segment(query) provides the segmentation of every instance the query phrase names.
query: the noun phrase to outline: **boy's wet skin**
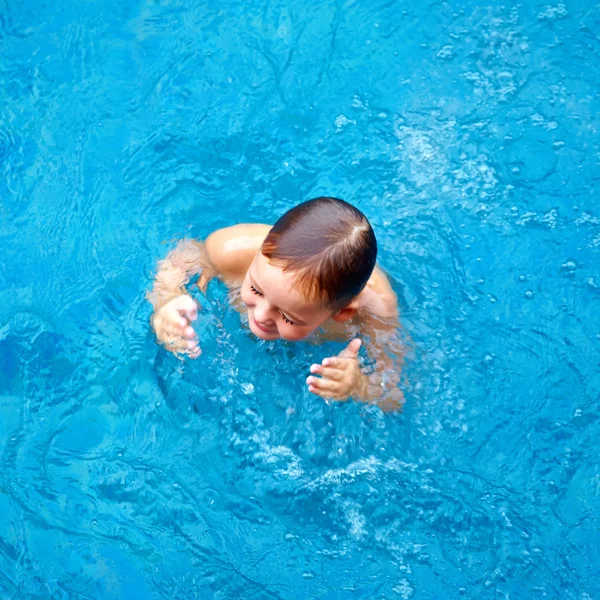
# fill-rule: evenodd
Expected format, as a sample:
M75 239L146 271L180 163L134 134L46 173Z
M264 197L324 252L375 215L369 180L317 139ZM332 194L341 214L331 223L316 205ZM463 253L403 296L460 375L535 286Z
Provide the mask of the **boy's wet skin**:
M350 397L365 401L377 401L384 409L397 408L402 397L397 385L401 350L394 341L398 324L397 299L386 277L378 267L364 267L366 284L356 280L356 267L349 272L350 277L337 281L338 295L346 293L345 284L361 288L356 295L336 302L327 286L330 279L335 283L337 272L330 278L321 272L320 289L308 268L302 269L274 254L272 242L279 243L280 239L271 232L278 230L280 236L288 234L289 229L278 227L283 217L274 228L260 224L242 224L215 231L203 243L185 239L160 263L154 286L149 298L155 309L151 321L159 341L171 352L196 358L201 353L195 332L191 324L197 317L197 304L187 293L184 286L194 274L201 271L198 285L202 291L213 277L221 278L232 290L239 289L240 309L247 311L249 328L256 337L265 340L284 339L290 341L304 340L318 331L328 338L359 331L370 339L365 349L376 361L375 373L369 376L362 372L358 361L361 339L354 338L337 357L327 357L319 364L312 364L306 383L310 392L323 397L344 400ZM298 242L311 248L311 239L306 235ZM389 384L387 390L382 384L384 371ZM347 256L337 248L342 265ZM350 236L362 232L355 226L357 233L350 228ZM397 355L396 365L389 354Z

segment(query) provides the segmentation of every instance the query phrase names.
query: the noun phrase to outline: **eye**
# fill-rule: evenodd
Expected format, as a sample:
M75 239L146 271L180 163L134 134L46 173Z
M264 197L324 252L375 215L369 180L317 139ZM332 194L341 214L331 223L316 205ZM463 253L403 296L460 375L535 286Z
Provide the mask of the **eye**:
M251 291L255 294L262 297L263 295L262 293L257 290L254 286L250 285Z
M283 313L280 313L283 320L288 324L294 325L294 322L286 317Z

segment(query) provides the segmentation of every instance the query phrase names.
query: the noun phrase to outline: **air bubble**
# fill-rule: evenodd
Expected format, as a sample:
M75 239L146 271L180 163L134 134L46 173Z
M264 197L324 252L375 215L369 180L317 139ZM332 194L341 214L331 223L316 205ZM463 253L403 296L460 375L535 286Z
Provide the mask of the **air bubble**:
M490 295L489 298L490 303L496 303L498 299L494 295Z
M305 579L310 579L314 578L316 574L315 573L315 572L310 570L305 572L304 572L302 576Z
M561 269L564 270L572 272L576 270L577 266L577 262L573 259L569 259L561 265Z
M527 299L532 299L534 296L535 295L533 291L528 289L524 293L524 297Z
M521 282L526 282L527 280L527 276L523 274L522 274L518 276L518 281Z
M437 53L436 56L441 59L445 60L449 60L453 58L453 46L451 45L446 45L440 49Z

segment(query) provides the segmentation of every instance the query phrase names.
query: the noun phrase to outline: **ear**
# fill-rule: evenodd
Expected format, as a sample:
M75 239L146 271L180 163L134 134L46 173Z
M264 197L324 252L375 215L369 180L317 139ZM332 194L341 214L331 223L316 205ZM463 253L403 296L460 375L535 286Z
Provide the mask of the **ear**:
M358 304L353 301L351 303L337 312L332 316L332 319L337 322L345 322L351 319L356 313L358 309Z

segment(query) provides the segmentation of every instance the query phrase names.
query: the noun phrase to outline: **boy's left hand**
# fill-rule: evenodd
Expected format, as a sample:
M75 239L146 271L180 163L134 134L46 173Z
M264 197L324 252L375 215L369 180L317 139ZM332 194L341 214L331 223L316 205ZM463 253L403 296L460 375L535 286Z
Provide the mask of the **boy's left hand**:
M310 368L311 375L306 380L309 391L324 398L332 398L336 400L345 400L354 395L360 397L366 384L366 378L361 371L358 359L358 355L361 345L361 340L355 337L337 357L330 357L323 360L321 364L313 364ZM321 375L318 378L312 375Z

